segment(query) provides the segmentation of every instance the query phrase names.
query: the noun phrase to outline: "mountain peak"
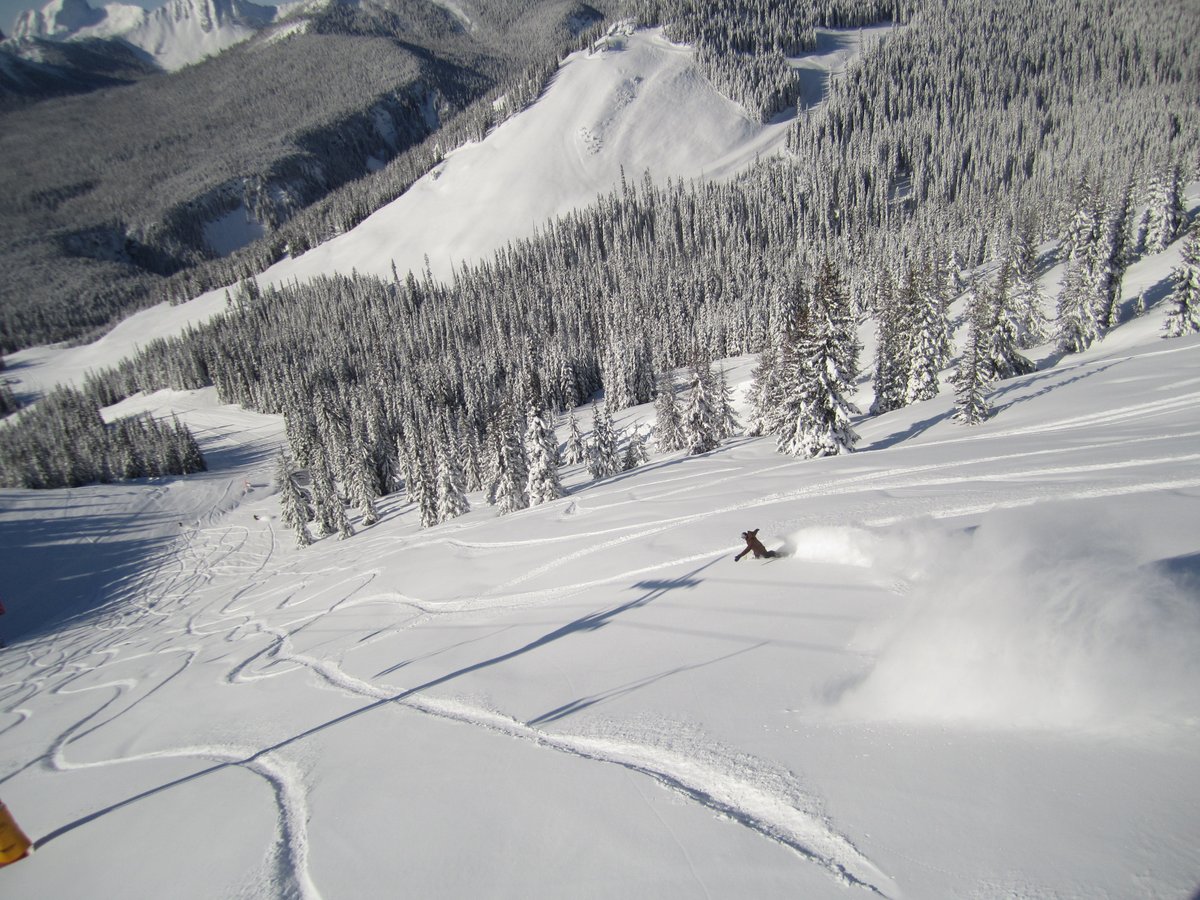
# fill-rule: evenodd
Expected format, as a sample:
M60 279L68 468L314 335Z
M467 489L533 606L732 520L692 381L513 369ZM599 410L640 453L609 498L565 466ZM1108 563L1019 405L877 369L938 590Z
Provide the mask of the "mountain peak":
M99 25L106 17L106 11L102 9L93 9L86 0L52 0L40 9L25 10L18 18L12 35L16 38L32 37L53 38L66 38L83 29Z
M148 54L164 69L173 70L195 63L246 39L275 20L278 8L260 5L244 0L170 0L162 7L148 12L139 6L116 3L94 8L85 0L51 0L45 6L22 13L14 28L13 38L37 38L61 41L91 38L118 38Z

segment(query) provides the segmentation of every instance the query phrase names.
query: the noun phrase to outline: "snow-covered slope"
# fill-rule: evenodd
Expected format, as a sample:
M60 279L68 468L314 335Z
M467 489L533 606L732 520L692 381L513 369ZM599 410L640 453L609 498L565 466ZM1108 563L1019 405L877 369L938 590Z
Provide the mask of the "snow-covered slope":
M861 453L806 463L777 455L770 439L735 439L705 457L656 456L647 467L598 482L570 467L567 498L502 518L481 503L460 519L423 531L404 497L386 499L378 525L298 551L280 521L270 474L283 423L219 403L212 390L133 397L109 413L179 414L195 431L211 466L203 475L61 491L0 491L0 638L0 780L4 802L39 846L31 858L0 870L0 895L16 897L593 897L1188 898L1200 879L1200 338L1160 340L1163 286L1179 247L1133 265L1124 279L1126 301L1144 291L1156 304L1086 352L994 388L992 420L970 430L952 422L949 395L859 423ZM454 154L420 190L473 199L496 178L530 178L506 156L555 140L562 155L535 155L548 201L533 214L514 188L448 222L472 254L499 238L507 209L520 218L548 215L589 170L583 131L601 136L590 191L620 175L605 146L650 154L651 135L621 111L654 95L656 77L675 79L674 98L687 97L683 52L649 36L606 55L573 57L541 103L479 144ZM191 305L145 311L90 347L18 353L7 373L29 390L115 363L136 344L224 306L218 292ZM746 527L788 555L773 561L732 561ZM713 157L734 161L771 136L733 116L746 142L717 145ZM562 91L584 109L528 123ZM706 173L723 172L702 147L673 148ZM368 260L348 234L330 269ZM573 67L589 66L603 89L572 87ZM752 359L729 360L732 385L746 386ZM619 412L618 427L650 421L651 408ZM378 231L374 248L387 261L397 250Z
M949 396L860 422L861 453L807 463L776 455L770 439L736 439L703 458L657 457L642 469L595 483L569 468L567 498L503 518L482 504L452 523L421 531L410 503L391 497L377 526L299 551L279 521L269 472L282 423L217 403L211 391L132 398L114 412L177 412L195 429L213 468L200 476L62 491L0 493L0 570L10 647L0 652L0 773L5 803L39 845L35 855L0 872L5 897L177 897L609 896L656 897L1189 897L1200 873L1200 444L1200 339L1160 340L1161 304L1084 353L994 389L995 418L973 429L953 424ZM746 527L789 554L775 561L732 561ZM1130 270L1127 294L1164 280L1172 257L1165 253ZM730 360L732 383L744 387L752 360ZM618 414L618 426L650 419L644 406Z
M764 126L752 122L740 107L718 94L695 68L692 50L666 41L658 31L628 34L618 29L599 48L568 57L543 97L529 109L503 123L483 140L451 152L438 168L356 228L296 258L280 262L259 278L261 283L281 283L325 273L356 271L390 277L393 261L401 272L423 270L426 256L435 275L448 278L456 265L482 260L513 239L528 236L552 217L586 204L620 184L621 177L637 180L648 170L654 178L727 177L752 163L756 157L778 151L786 137L786 123ZM95 345L75 348L34 348L12 356L27 395L66 372L74 380L116 353L128 353L152 337L175 333L187 322L205 319L225 309L224 288L177 307L164 305L133 315Z
M53 0L39 10L28 10L19 17L12 37L63 40L95 38L118 38L148 54L165 70L174 71L202 60L247 39L276 19L280 9L274 6L263 6L243 0L169 0L165 5L149 11L138 6L118 3L92 8L86 0Z
M488 256L514 238L530 234L550 218L583 205L620 184L621 175L637 181L648 171L654 179L726 176L745 167L757 156L775 152L785 139L786 123L765 127L753 122L740 107L716 93L694 64L692 49L670 43L657 31L614 35L599 49L575 54L564 64L546 95L528 110L501 125L482 142L459 148L408 192L346 234L266 272L265 279L274 283L333 271L390 274L393 259L400 271L422 271L426 255L435 277L447 278L456 265Z

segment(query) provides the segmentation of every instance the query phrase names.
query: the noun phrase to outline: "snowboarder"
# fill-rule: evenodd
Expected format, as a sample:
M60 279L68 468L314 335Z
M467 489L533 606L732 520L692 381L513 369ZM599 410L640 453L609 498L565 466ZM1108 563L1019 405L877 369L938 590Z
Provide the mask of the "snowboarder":
M780 554L775 551L766 549L757 536L759 528L754 530L743 532L740 536L746 541L747 547L735 557L735 561L738 561L748 553L753 552L755 558L777 558Z

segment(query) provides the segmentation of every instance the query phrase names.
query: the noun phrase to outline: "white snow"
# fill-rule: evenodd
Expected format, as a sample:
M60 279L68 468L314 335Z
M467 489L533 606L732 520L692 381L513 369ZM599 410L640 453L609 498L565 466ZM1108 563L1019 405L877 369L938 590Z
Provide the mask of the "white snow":
M38 37L59 40L71 40L119 38L146 53L167 71L175 71L203 60L249 38L274 20L277 13L290 12L297 4L277 8L257 5L243 0L171 0L155 9L145 9L138 5L115 3L93 8L84 0L52 0L45 7L26 11L18 18L13 38Z
M483 141L457 149L409 191L347 233L268 270L259 282L280 283L330 272L357 272L390 276L393 260L400 272L423 271L425 256L435 277L448 279L456 267L486 258L512 240L531 234L552 218L582 206L619 185L622 173L636 183L648 171L657 182L670 177L726 177L783 146L787 123L762 126L752 121L741 108L715 92L695 67L692 49L667 42L658 31L613 36L605 51L576 53L565 61L545 96L531 108L502 124Z
M62 491L0 491L0 637L0 796L38 846L32 857L0 870L3 897L594 897L1188 898L1200 878L1200 337L1161 340L1162 300L1088 351L994 388L994 418L973 429L952 423L950 395L859 422L860 453L807 463L775 454L770 439L734 439L704 458L656 457L646 467L593 484L576 466L566 470L567 498L502 518L481 503L455 521L423 531L403 497L385 499L379 524L299 551L281 524L270 476L282 421L219 403L212 390L133 397L108 413L176 413L193 428L211 466L206 474ZM637 73L633 104L653 95L656 76L689 83L683 52L651 36L607 57L572 59L543 103L585 66L604 82L582 119L605 147L646 140L622 114L619 87ZM10 373L26 389L75 377L224 304L218 292L183 308L148 310L89 348L19 353ZM485 187L479 173L521 175L505 154L536 152L522 137L521 117L449 159L441 177ZM559 132L561 157L539 157L549 194L586 155L577 130ZM1125 277L1125 300L1164 282L1179 247L1136 264ZM732 561L746 527L789 554L781 559ZM731 384L745 388L753 359L728 360ZM650 406L618 412L619 428L650 419ZM639 54L658 63L634 72L612 64Z

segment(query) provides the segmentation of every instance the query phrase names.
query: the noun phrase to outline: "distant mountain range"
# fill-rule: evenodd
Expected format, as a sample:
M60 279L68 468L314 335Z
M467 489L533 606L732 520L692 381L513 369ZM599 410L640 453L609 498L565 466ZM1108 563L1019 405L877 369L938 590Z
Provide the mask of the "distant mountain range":
M19 58L37 62L43 53L42 42L120 41L145 55L146 60L167 71L175 71L218 53L247 39L302 4L292 3L279 6L262 6L242 0L171 0L160 8L149 10L130 4L114 3L95 8L85 0L52 0L40 9L28 10L19 17L5 48Z

